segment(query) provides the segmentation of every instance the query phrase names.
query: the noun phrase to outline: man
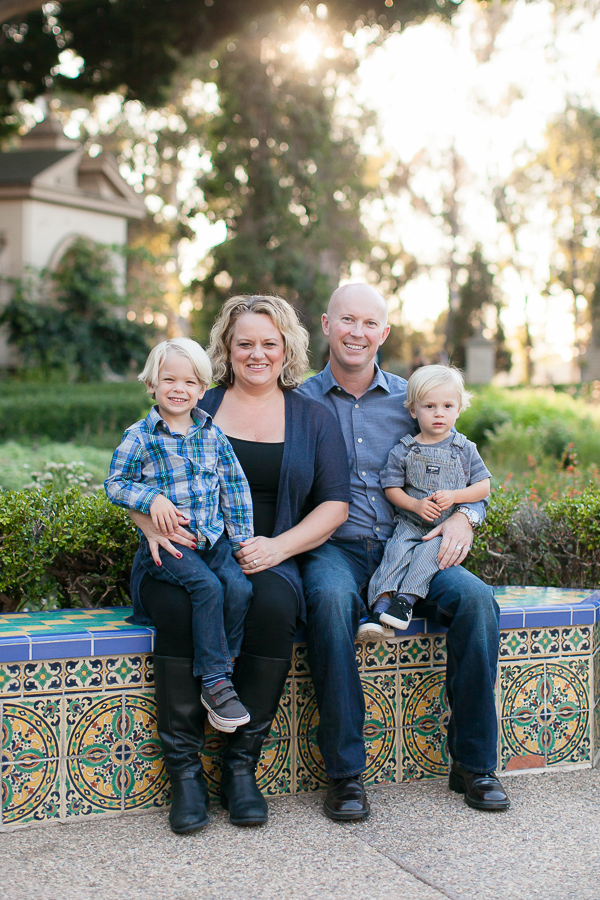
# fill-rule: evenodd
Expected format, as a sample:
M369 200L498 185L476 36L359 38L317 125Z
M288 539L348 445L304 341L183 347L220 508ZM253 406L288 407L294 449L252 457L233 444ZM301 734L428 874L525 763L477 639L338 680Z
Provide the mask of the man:
M350 284L335 290L321 324L330 344L330 361L324 371L308 380L299 390L330 408L338 416L346 441L351 471L352 502L348 519L326 543L304 555L302 567L308 614L308 656L320 713L318 740L330 781L323 809L332 820L349 821L366 818L370 809L361 777L367 765L363 733L365 710L363 692L355 659L354 640L364 608L363 598L368 581L381 561L384 545L392 533L394 512L379 483L379 475L391 450L403 435L414 432L414 423L403 404L406 394L406 380L382 371L374 361L389 332L385 299L373 288L364 284ZM470 549L473 528L482 519L477 506L463 506L427 536L444 535L439 554L440 571L432 579L428 597L417 605L417 613L448 627L446 687L451 711L447 745L452 758L450 788L465 795L466 804L479 809L497 810L509 808L509 800L496 775L497 721L494 694L499 638L499 610L490 588L459 565Z

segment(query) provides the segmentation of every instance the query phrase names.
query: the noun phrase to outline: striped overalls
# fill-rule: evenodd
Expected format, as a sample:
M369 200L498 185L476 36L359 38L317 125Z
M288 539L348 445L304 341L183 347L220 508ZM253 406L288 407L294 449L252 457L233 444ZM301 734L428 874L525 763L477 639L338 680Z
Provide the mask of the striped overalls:
M432 577L439 571L438 554L442 539L442 535L423 542L422 537L454 513L453 505L430 524L408 510L399 510L395 518L396 526L394 533L387 543L381 563L369 583L368 604L371 608L378 597L385 593L394 594L397 590L420 597L427 597ZM431 496L436 490L461 490L467 486L465 474L459 454L466 442L466 437L456 431L450 447L438 448L436 444L420 444L410 435L403 437L400 442L410 449L405 460L405 476L403 490L412 497L419 499Z

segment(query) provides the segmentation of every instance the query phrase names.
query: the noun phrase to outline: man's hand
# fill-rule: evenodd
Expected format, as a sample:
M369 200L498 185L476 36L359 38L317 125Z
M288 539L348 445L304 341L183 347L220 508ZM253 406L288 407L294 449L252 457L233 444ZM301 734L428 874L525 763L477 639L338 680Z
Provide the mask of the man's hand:
M431 522L438 518L442 510L441 506L434 502L435 494L434 496L417 501L415 505L415 511L420 517L426 521Z
M159 547L161 547L171 555L177 558L181 558L181 554L171 542L194 549L196 545L196 538L179 524L168 536L162 534L154 526L150 516L135 510L129 510L129 514L136 525L143 533L148 541L152 557L157 566L161 565ZM179 509L178 514L181 521L190 521Z
M150 509L150 516L155 529L165 535L169 534L175 530L181 522L185 522L189 521L165 495L159 494L152 503Z
M441 511L445 511L453 505L454 501L454 491L450 490L439 490L434 493L431 498L437 505Z
M424 536L422 540L429 540L441 534L443 538L438 555L438 559L440 570L461 564L468 554L471 546L473 529L466 517L461 513L455 513Z

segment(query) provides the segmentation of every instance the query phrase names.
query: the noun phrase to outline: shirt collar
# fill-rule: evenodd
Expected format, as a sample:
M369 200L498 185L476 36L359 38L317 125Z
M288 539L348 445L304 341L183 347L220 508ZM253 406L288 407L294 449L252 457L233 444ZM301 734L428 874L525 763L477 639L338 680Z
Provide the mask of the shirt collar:
M158 406L154 405L150 411L147 418L151 431L156 432L160 426L163 430L171 431L167 423L158 412ZM196 425L202 427L211 421L210 415L198 406L191 410L192 417Z
M322 373L322 385L323 395L329 392L334 388L339 387L345 391L345 389L339 385L331 371L330 363L328 362ZM386 376L379 366L375 362L375 372L373 380L368 389L370 391L378 387L383 388L389 395L390 391Z

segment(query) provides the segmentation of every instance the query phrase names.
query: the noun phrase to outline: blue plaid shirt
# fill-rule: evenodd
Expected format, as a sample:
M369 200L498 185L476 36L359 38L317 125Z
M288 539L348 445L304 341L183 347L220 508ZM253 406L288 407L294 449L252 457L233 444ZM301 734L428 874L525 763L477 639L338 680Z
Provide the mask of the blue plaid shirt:
M213 545L225 529L236 550L240 542L253 536L252 501L248 482L228 440L206 412L199 408L192 410L194 423L186 435L172 433L155 406L146 417L127 429L122 442L113 455L105 488L110 501L119 506L148 513L155 498L162 493L190 517L190 529L197 534L200 546Z

